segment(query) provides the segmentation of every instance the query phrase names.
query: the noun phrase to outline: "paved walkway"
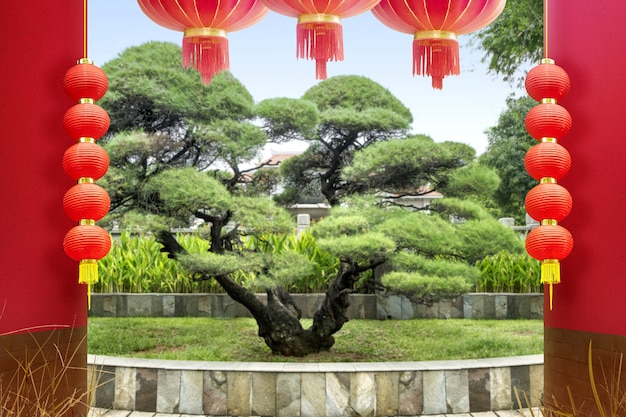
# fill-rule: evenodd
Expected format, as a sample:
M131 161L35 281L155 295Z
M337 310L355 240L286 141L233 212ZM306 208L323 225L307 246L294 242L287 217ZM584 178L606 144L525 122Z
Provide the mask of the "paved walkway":
M146 412L119 410L109 410L93 408L87 417L198 417L198 415L180 414L173 414ZM484 412L457 414L435 415L431 415L427 417L533 417L531 416L538 417L543 416L539 410L535 409L532 414L527 408L522 410L508 410ZM315 416L301 416L304 417L317 417Z

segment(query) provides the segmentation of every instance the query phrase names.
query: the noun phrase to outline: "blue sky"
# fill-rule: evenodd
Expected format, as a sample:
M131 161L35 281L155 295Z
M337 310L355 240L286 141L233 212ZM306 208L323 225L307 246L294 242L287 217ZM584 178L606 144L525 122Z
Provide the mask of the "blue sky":
M427 134L437 141L450 140L469 144L480 153L486 149L487 141L484 131L497 123L498 116L505 108L505 98L514 91L519 97L523 92L487 73L485 64L479 62L483 54L467 45L468 36L461 36L461 75L445 78L443 90L433 90L429 78L412 76L411 67L412 36L390 30L368 13L343 20L345 61L328 63L328 76L347 74L364 75L387 88L410 109L414 117L413 132ZM260 23L243 30L229 33L230 55L230 70L250 92L256 101L274 97L300 97L307 89L316 84L314 61L296 60L295 47L296 20L271 12ZM99 66L114 58L126 48L152 40L168 41L181 44L182 33L160 27L143 14L135 0L89 0L89 57Z

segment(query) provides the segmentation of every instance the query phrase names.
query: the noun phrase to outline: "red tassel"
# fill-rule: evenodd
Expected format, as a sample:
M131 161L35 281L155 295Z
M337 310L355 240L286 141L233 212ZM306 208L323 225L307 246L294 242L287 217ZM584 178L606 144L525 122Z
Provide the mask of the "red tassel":
M183 66L187 68L192 67L201 73L203 82L207 84L211 82L213 76L224 70L229 70L229 56L228 41L225 30L207 28L186 30L183 40L183 45L182 60Z
M442 89L443 85L443 78L449 75L456 75L460 74L460 69L459 46L453 33L451 37L443 38L424 38L421 32L417 32L413 44L413 75L429 76L432 77L432 87L436 89ZM449 32L441 32L449 37Z
M326 63L329 61L339 61L344 60L342 27L338 16L322 14L314 15L300 15L297 27L297 58L315 59L316 63L316 79L327 79Z

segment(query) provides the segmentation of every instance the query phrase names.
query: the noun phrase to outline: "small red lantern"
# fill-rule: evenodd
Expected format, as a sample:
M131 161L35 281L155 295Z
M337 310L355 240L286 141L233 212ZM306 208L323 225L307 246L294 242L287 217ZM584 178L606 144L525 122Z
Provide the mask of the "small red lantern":
M570 80L568 74L559 66L555 64L554 60L548 58L542 60L540 65L533 67L528 73L525 80L525 87L530 97L539 102L544 98L552 98L555 100L559 100L565 96L569 91L570 85Z
M569 231L561 226L555 224L555 222L546 221L539 226L529 232L525 244L527 251L533 258L542 260L542 275L552 284L556 284L560 283L560 269L558 261L562 260L568 256L573 248L573 238Z
M544 219L552 219L560 221L569 215L572 208L572 198L569 192L562 186L553 182L542 181L541 183L531 189L527 194L525 200L525 206L528 213L533 219L540 221Z
M102 147L91 141L82 141L73 145L65 151L62 162L64 170L69 177L76 181L85 177L97 180L104 176L108 169L110 161L107 153Z
M99 106L93 103L91 99L86 99L82 98L80 103L75 105L66 111L64 116L63 123L66 132L72 139L77 140L83 137L98 139L102 137L107 131L110 125L110 119L106 111Z
M260 0L231 0L223 1L215 0L193 1L165 0L137 0L141 10L154 22L169 29L184 32L182 61L184 67L192 67L201 72L203 83L209 83L214 75L229 68L229 58L227 32L244 29L258 22L269 12Z
M564 177L569 172L571 165L571 157L568 151L561 145L553 141L548 141L539 143L530 148L525 155L524 164L527 171L535 180L540 180L545 177L551 177L558 181Z
M98 281L98 270L97 261L107 255L111 246L111 238L108 232L104 229L95 225L94 220L83 220L80 224L69 230L63 241L63 246L67 255L74 260L79 262L79 282L90 285Z
M342 61L344 57L343 41L341 19L351 17L366 12L376 5L381 0L321 0L311 1L289 0L262 0L270 9L280 14L298 18L297 29L297 58L314 59L316 63L316 79L327 79L327 73L326 62L331 61Z
M525 125L528 132L535 139L540 140L543 138L554 138L559 140L570 131L572 123L572 118L568 111L563 107L557 104L554 100L548 101L544 102L532 108L527 114L525 120Z
M498 17L504 8L506 0L443 1L439 0L426 0L409 2L405 0L381 0L379 4L371 10L374 16L384 24L397 31L414 35L413 48L413 75L432 76L432 88L443 89L443 77L460 74L460 63L457 36L479 30L489 24Z
M100 186L92 182L93 180L90 179L85 181L80 182L69 189L64 196L63 201L63 206L66 213L70 219L78 222L82 219L91 219L95 221L101 220L108 213L110 206L110 199L108 193Z
M77 102L84 98L90 98L96 101L102 98L106 92L108 87L108 80L106 75L103 70L92 64L91 65L89 60L81 59L79 65L75 65L66 72L63 83L64 90L68 96Z

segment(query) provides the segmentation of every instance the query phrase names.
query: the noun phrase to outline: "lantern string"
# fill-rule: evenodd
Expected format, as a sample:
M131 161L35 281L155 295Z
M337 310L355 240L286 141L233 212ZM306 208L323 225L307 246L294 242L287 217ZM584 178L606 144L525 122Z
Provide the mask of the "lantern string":
M544 0L543 3L543 55L544 59L549 57L548 52L548 1L550 0Z
M83 58L87 58L88 57L87 48L88 43L87 38L88 29L87 26L87 14L88 16L87 7L88 0L83 0Z

